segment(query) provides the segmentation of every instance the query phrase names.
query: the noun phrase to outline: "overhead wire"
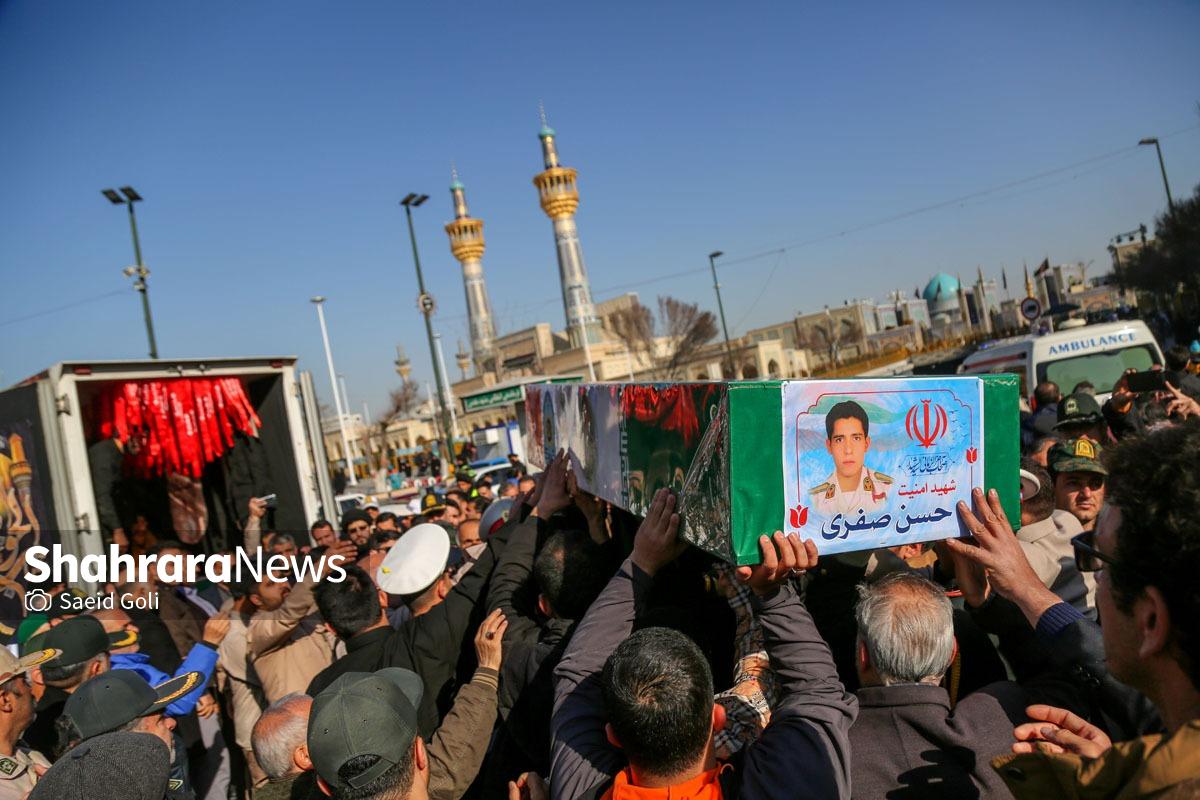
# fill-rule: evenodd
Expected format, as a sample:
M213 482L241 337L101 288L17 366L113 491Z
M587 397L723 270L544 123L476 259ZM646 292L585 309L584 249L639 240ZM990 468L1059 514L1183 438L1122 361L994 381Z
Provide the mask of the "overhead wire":
M720 265L727 267L772 255L780 251L808 246L848 235L922 214L960 204L965 202L1020 186L1098 162L1110 160L1137 150L1141 145L1130 145L1059 167L938 202L918 207L811 238L787 243L738 258L725 258ZM1194 125L1167 134L1159 138L1165 139L1200 129L1200 125Z
M57 313L121 294L125 294L129 292L128 288L115 290L89 297L80 299L61 305L17 317L0 320L0 327L3 327L28 321Z
M802 240L796 240L741 256L723 258L717 265L718 270L774 256L778 256L762 288L750 307L732 328L738 329L764 295L780 265L782 256L792 250L803 248L942 209L969 203L1084 167L1092 167L1054 182L1033 186L1023 191L1010 193L999 199L1015 197L1060 185L1107 167L1110 161L1132 157L1140 145L1130 145L1057 167L944 200L920 206ZM706 265L600 288L593 291L593 296L611 295L637 288L710 271ZM558 300L558 296L509 307L506 316L518 316L518 312L535 310ZM1160 139L1170 138L1200 129L1200 125L1193 125L1162 135ZM446 320L466 320L468 315L464 314L445 317Z

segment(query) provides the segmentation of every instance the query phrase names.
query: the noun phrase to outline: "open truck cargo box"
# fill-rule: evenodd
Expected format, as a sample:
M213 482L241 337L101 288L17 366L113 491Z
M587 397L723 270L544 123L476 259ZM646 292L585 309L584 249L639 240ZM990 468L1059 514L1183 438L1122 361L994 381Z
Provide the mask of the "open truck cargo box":
M92 470L95 448L105 437L97 423L97 405L114 387L195 380L236 379L258 419L253 468L239 469L234 477L223 461L239 451L238 445L207 461L195 482L203 493L205 529L196 549L215 550L238 543L248 497L276 493L278 500L272 523L274 529L306 535L309 523L333 504L310 376L296 374L295 357L63 362L0 393L0 542L0 639L21 615L23 552L34 544L61 544L64 552L79 557L103 553L105 545ZM158 538L175 538L164 480L142 480L122 512L127 525L135 511L149 517Z
M531 463L544 467L560 448L568 451L581 488L635 514L644 514L656 490L666 486L677 492L684 539L733 564L759 562L758 536L780 530L813 539L823 554L858 551L961 535L954 503L969 499L972 488L996 488L1014 525L1019 519L1018 383L1012 375L971 377L655 384L534 385L525 387L526 452ZM832 417L850 425L858 448L848 456L834 455L834 442L847 439Z

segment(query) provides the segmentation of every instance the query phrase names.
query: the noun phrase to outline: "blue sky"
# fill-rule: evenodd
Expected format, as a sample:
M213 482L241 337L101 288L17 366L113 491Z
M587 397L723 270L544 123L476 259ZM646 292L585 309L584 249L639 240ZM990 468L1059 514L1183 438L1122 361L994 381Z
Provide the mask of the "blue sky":
M145 341L138 300L119 270L133 261L125 215L102 198L98 189L130 183L146 197L138 212L162 356L296 354L327 388L319 332L309 296L324 293L335 355L356 410L366 399L377 414L396 379L391 366L396 343L404 343L422 380L431 374L400 200L410 190L432 195L416 215L418 241L449 357L466 330L461 276L441 227L450 217L449 163L456 162L474 215L486 221L485 275L502 332L543 320L563 324L552 235L530 179L539 168L537 104L544 100L564 162L580 170L579 230L594 292L602 300L633 286L650 303L659 292L716 307L704 273L649 283L652 278L706 266L707 252L722 249L731 261L795 242L801 246L727 267L721 278L733 333L805 310L922 284L936 271L1016 275L1023 261L1106 260L1108 237L1152 221L1165 202L1152 148L1133 147L1141 136L1160 135L1176 197L1200 184L1200 4L1176 1L971 4L488 3L318 2L189 3L8 0L0 3L0 113L7 124L0 159L0 267L7 320L1 320L0 383L7 385L61 359L142 357ZM1110 157L888 224L841 231L1111 153Z

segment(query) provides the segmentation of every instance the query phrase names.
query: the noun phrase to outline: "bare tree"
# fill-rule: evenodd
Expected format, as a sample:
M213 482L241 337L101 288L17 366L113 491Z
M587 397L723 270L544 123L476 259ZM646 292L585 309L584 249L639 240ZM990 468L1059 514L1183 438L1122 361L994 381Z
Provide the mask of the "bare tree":
M717 331L715 317L710 311L701 311L697 305L666 296L659 296L657 316L639 302L610 316L610 330L630 351L652 365L652 375L656 380L673 381L683 377L683 368L699 348L716 336Z
M398 418L403 419L410 418L419 406L421 401L418 384L413 381L404 381L399 387L390 391L388 408L375 420L374 426L378 433L380 443L379 454L379 465L385 464L387 447L386 432L392 421ZM373 435L368 424L368 437Z
M858 324L846 318L838 319L830 316L823 322L814 323L808 328L805 343L810 349L824 353L830 365L835 366L840 363L840 351L842 346L858 338Z
M414 381L405 381L397 388L390 391L388 408L381 417L379 421L385 425L396 417L405 418L411 417L421 403L419 385Z

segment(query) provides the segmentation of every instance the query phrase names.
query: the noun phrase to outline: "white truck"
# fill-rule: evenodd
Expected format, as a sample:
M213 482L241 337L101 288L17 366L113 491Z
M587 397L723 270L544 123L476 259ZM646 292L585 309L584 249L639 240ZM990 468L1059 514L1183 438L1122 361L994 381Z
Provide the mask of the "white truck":
M61 362L0 393L0 616L11 621L10 604L23 590L20 584L24 552L30 545L61 543L63 552L80 557L105 552L101 509L112 508L110 491L124 494L123 533L131 536L136 513L143 511L158 538L177 538L170 524L175 514L173 476L129 476L129 463L120 464L124 451L110 457L115 486L93 486L93 463L106 438L96 431L97 404L120 387L182 385L181 379L235 379L261 424L254 427L254 436L242 436L220 454L206 453L202 473L188 480L197 507L192 509L204 530L194 531L189 543L198 549L215 550L237 543L249 496L275 495L270 522L275 530L306 534L310 523L329 509L335 509L311 376L296 371L296 357L265 357Z

